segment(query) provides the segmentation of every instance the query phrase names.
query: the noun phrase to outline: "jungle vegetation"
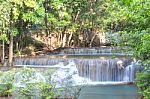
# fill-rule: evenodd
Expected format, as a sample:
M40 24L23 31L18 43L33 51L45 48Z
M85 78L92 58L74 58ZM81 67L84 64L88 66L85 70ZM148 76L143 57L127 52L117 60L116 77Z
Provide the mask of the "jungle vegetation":
M35 38L33 39L34 36L39 37L45 37L43 38L50 41L46 44L48 49L51 50L55 48L64 47L86 47L101 46L103 42L100 39L101 34L106 33L108 35L112 35L110 39L112 46L127 46L131 48L135 57L141 61L144 68L143 72L138 74L137 79L137 84L141 90L141 92L145 99L150 99L150 71L149 73L150 68L149 63L150 65L150 0L0 0L0 36L1 44L5 45L5 51L8 51L9 62L9 66L12 66L13 54L18 53L22 53L26 47L31 47L29 46L34 45L35 49L41 47L41 42L35 42ZM54 42L52 42L54 37L57 38L57 43L53 47Z

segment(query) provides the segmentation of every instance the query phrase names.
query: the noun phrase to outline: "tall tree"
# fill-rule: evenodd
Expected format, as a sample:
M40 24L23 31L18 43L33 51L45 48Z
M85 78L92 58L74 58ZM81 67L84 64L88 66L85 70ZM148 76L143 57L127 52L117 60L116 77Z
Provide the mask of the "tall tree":
M4 1L0 1L1 3L0 8L1 6L2 12L0 14L2 20L0 21L6 26L1 25L2 30L1 34L6 34L9 39L9 58L8 60L9 66L12 66L13 52L13 42L14 36L18 35L18 31L19 33L20 34L24 33L22 34L26 35L27 31L27 26L28 28L29 23L33 23L37 24L42 22L41 17L43 20L44 14L43 16L44 9L43 4L43 0L36 0L38 1L32 0L25 0L27 1L21 0L6 0Z

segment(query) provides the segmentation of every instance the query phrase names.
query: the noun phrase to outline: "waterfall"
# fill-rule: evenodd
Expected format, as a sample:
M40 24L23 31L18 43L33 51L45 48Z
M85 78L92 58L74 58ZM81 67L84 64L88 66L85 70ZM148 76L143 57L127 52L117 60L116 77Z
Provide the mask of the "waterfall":
M127 58L113 58L115 59L109 58L94 58L90 59L82 58L59 58L41 57L35 57L33 58L15 58L14 62L14 66L23 66L27 65L32 67L33 66L39 67L46 66L51 67L58 66L59 63L62 62L64 66L69 64L70 61L73 61L76 65L77 71L78 69L79 76L85 78L89 79L94 82L120 82L125 81L130 82L134 81L136 70L134 69L135 67L131 64L132 60Z
M124 76L123 80L126 81L134 81L135 76L134 78L135 74L133 65L130 65L125 68Z
M126 53L126 51L128 48L127 47L121 48L117 47L119 48L114 47L116 48L110 47L101 47L97 48L69 48L61 50L60 54L61 54L65 55L63 54L68 55L99 55L97 54L102 55L113 55L111 54L115 55L113 54L118 55L133 55L130 53Z

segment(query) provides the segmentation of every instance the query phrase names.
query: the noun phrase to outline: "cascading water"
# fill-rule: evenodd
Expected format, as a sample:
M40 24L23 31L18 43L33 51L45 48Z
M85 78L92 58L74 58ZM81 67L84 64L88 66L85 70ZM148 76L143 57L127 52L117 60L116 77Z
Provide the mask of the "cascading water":
M130 63L133 62L129 59L123 58L122 59L118 58L114 59L108 58L98 59L100 58L92 59L88 59L80 58L82 59L70 58L47 58L49 57L44 58L40 58L36 57L38 58L16 58L15 61L14 65L17 66L24 66L39 67L61 67L60 62L66 65L69 65L71 60L75 65L78 71L79 76L85 78L89 79L94 82L120 82L122 81L133 82L135 77L134 77L136 70L135 72L133 65ZM122 63L119 63L120 62Z
M60 54L65 55L63 54L72 55L113 55L111 54L120 55L131 55L131 51L129 54L129 50L127 54L127 48L128 50L130 49L126 47L122 48L116 47L115 48L111 47L100 47L98 48L68 48L61 51Z
M124 60L122 61L123 65L123 67L120 66L120 64L116 63L122 60L114 59L104 59L102 60L98 59L90 60L92 59L88 59L84 60L78 60L81 62L76 62L79 64L77 65L79 69L78 68L80 76L84 77L89 78L93 81L102 82L110 82L115 81L113 82L123 81L124 77L125 77L124 72L129 72L128 73L132 72L131 70L127 71L126 71L127 65L131 62L128 60ZM134 80L129 80L132 81Z

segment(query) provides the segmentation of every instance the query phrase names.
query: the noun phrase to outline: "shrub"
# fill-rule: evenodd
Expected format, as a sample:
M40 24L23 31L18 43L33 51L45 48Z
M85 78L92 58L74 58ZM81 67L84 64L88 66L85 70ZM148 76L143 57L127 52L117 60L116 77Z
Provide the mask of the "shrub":
M144 72L138 73L136 79L136 83L139 89L141 94L143 95L144 99L150 99L150 71L146 71Z
M54 98L54 97L56 94L54 90L54 86L49 83L51 82L48 82L48 81L44 79L42 75L37 75L37 74L36 70L30 68L26 68L26 67L22 69L21 70L21 71L17 73L19 74L17 74L19 78L18 81L19 79L18 83L20 84L18 87L18 85L16 86L15 87L16 98L18 99L22 98L20 99L50 99ZM20 86L20 85L21 85L21 88Z
M6 72L1 72L0 75L0 86L1 84L0 89L0 96L8 96L12 95L13 90L13 86L12 86L14 82L14 80L15 70L13 69L14 70L10 70Z
M57 95L58 95L54 89L54 86L49 83L40 83L39 82L38 87L40 91L40 95L41 99L51 99L55 97L57 97Z

